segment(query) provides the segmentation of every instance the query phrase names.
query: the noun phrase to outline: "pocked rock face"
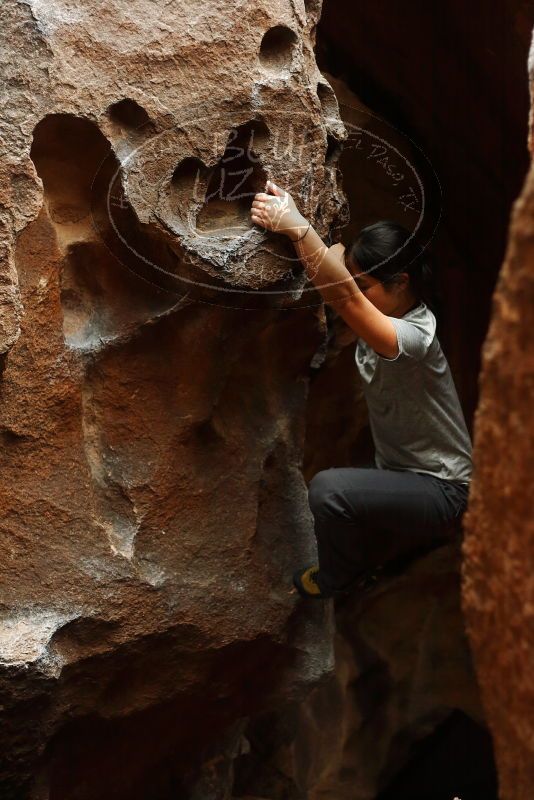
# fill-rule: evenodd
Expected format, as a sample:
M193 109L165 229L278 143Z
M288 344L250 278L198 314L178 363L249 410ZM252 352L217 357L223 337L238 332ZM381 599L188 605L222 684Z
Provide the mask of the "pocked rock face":
M532 332L534 324L534 168L531 164L522 192L513 207L507 251L494 298L492 320L483 351L483 369L480 380L481 397L475 420L474 455L476 468L465 522L464 605L485 707L495 746L502 800L531 800L534 783L534 678L532 668L534 661L534 522L532 514L532 476L534 469L534 450L532 444L532 398L534 390L534 364L532 354ZM531 46L530 69L531 101L534 97L534 50ZM534 143L531 114L529 142L530 152L534 154Z
M0 350L3 354L0 418L2 474L0 529L2 544L0 664L3 699L1 797L141 798L161 780L175 791L187 770L193 781L196 765L236 721L280 698L295 698L332 668L330 613L316 609L298 610L288 582L292 569L315 554L301 464L309 365L324 336L324 320L286 241L249 225L248 207L268 175L288 188L324 236L343 212L343 194L338 190L332 144L345 136L331 89L314 64L313 35L321 5L316 2L165 4L148 0L108 4L10 0L4 6L6 100L2 119L1 300Z
M8 12L13 30L11 63L5 70L17 80L10 99L5 134L10 159L19 162L14 190L13 227L20 230L41 207L42 193L34 176L32 162L43 183L45 205L63 251L76 251L64 282L63 301L68 339L75 345L93 347L98 334L118 333L102 308L92 325L88 324L88 286L82 285L84 257L95 260L95 248L103 244L146 279L183 292L219 287L218 301L235 306L236 288L257 289L287 278L293 253L283 237L270 237L250 224L248 214L253 193L263 189L266 177L273 177L295 194L304 213L312 216L324 232L344 201L337 189L332 143L346 136L333 91L314 63L313 38L320 5L280 3L251 8L247 3L236 6L181 4L172 13L153 2L119 3L104 12L99 3L75 10L70 3L35 3L21 9L15 2ZM132 299L137 308L129 312L141 321L151 309ZM293 295L304 285L303 270L290 286ZM94 277L101 289L109 270ZM269 301L287 302L287 290ZM23 190L33 201L19 207ZM151 306L171 305L154 299Z

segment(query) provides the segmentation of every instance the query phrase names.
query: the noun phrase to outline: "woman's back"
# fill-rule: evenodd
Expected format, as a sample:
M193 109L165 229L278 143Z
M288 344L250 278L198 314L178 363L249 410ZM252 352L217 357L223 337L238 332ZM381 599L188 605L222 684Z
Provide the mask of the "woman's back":
M396 329L400 352L393 360L379 355L363 339L359 338L355 352L355 361L361 376L364 394L368 405L370 424L376 451L375 458L377 467L388 469L404 469L431 474L443 479L469 483L472 470L472 445L449 365L436 335L436 318L428 306L422 301L401 317L389 317Z

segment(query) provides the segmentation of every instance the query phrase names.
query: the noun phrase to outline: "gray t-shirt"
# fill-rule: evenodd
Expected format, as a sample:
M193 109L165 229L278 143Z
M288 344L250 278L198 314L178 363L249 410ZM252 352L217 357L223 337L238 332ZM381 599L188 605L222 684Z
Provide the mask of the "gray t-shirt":
M396 329L400 354L391 359L379 355L360 337L355 352L355 361L362 379L363 391L368 407L370 425L375 447L375 463L378 468L404 469L431 474L440 478L470 483L472 468L472 445L449 365L435 334L436 322L434 314L423 301L400 318L389 316Z

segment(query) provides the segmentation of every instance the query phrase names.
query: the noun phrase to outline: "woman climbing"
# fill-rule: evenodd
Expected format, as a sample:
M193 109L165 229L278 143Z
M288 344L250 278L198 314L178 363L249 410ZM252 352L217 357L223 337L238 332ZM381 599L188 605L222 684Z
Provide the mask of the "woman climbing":
M450 370L436 334L436 320L425 289L431 276L423 251L404 227L386 220L364 228L346 251L340 243L329 248L298 210L290 194L268 180L264 192L255 194L251 209L251 222L290 237L307 273L327 304L333 307L358 336L355 359L368 409L375 451L373 466L330 468L318 472L309 483L308 497L315 524L319 563L303 567L293 574L293 583L302 596L319 599L346 595L377 567L397 557L441 541L466 508L472 467L472 445Z

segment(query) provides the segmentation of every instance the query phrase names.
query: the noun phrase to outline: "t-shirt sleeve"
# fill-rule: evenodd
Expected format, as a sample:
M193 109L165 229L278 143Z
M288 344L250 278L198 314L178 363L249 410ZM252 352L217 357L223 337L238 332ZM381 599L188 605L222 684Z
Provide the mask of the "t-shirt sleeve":
M394 361L398 359L403 355L416 360L422 360L425 356L433 340L435 331L435 318L429 315L428 319L421 321L410 321L405 319L390 316L389 318L396 329L399 352L395 358L389 358L379 355L382 360L389 361Z

